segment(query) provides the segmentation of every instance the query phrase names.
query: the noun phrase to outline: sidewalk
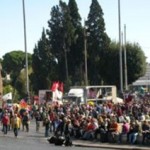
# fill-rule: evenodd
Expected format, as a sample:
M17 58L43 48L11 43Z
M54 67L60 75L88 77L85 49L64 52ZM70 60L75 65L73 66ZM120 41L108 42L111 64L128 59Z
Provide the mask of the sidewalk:
M86 147L101 148L113 149L124 150L150 150L150 146L136 145L118 144L102 143L96 141L92 141L78 140L73 140L73 145L79 147Z

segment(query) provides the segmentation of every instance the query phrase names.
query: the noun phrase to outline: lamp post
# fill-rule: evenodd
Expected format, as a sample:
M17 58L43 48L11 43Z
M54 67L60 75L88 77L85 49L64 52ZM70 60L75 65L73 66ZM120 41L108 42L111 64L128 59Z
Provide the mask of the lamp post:
M87 87L88 83L88 76L87 63L87 36L85 22L84 24L84 49L85 63L85 84Z
M121 38L121 23L120 10L120 0L118 0L118 18L119 32L119 60L120 74L120 91L123 92L123 79L122 66L122 51Z
M24 0L22 0L23 10L23 20L24 34L24 42L25 56L25 64L26 78L26 90L27 98L29 98L29 85L28 70L28 60L27 47L26 32L26 24L25 9L25 5Z
M125 71L124 69L125 77L125 90L128 90L128 81L127 68L127 62L126 49L126 25L124 25L124 67Z

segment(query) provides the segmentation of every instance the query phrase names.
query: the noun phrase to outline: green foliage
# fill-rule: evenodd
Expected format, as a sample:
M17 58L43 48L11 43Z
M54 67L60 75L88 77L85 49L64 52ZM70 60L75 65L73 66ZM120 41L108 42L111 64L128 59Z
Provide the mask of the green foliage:
M2 59L0 57L0 63L2 63Z
M69 1L68 5L71 19L71 22L74 28L74 39L70 47L70 50L68 54L68 65L70 78L72 82L73 85L78 84L82 85L81 84L82 80L84 80L83 77L84 79L83 72L83 68L82 70L84 63L84 51L83 53L84 47L84 41L83 32L84 34L83 28L81 24L81 19L80 14L79 14L77 5L75 0L69 0Z
M48 89L50 86L51 81L54 77L55 72L53 68L57 69L57 65L53 56L50 48L48 39L46 37L45 30L43 29L41 38L38 42L37 46L35 46L34 51L34 53L32 57L32 66L33 72L30 77L32 82L32 86L33 90L37 93L39 89ZM56 74L55 77L57 76Z
M3 56L3 60L2 65L3 65L3 69L8 73L14 72L14 69L17 73L18 72L24 67L25 63L25 56L24 52L20 51L12 51L14 52L7 53Z
M146 58L140 46L136 43L132 44L133 43L127 43L126 46L127 60L128 84L131 84L140 77L144 75L146 70ZM112 84L117 85L118 89L119 88L120 82L120 72L119 55L119 44L115 42L111 42L109 51L108 52L106 65L104 66L107 66L105 73L105 82L108 84ZM123 55L123 59L122 57L123 63L123 72L124 70L124 52ZM124 78L124 71L123 73L123 80Z
M74 29L72 24L71 19L69 12L69 10L65 2L60 1L59 3L59 7L58 5L53 7L51 11L51 18L48 22L49 30L47 30L48 36L49 34L49 39L52 50L52 54L57 58L58 62L58 71L57 69L58 80L62 81L69 80L67 79L68 77L68 56L67 56L70 50L70 47L72 43L74 40Z
M119 87L120 80L119 65L119 44L115 42L111 42L110 47L107 51L107 54L105 58L105 69L103 71L104 76L104 80L105 84L116 85Z
M24 86L26 85L24 84L25 85L21 85L17 87L16 86L16 85L18 78L19 75L21 70L25 67L25 52L19 51L11 51L13 52L6 53L3 57L2 65L3 67L2 72L3 76L6 76L6 74L10 74L11 79L10 81L6 81L5 79L5 85L10 84L14 87L17 91L20 91L21 88L19 87ZM28 65L30 66L32 61L31 56L32 55L28 53ZM23 93L19 93L21 97L22 94ZM24 91L21 91L25 93L25 89Z
M7 86L3 87L3 95L4 95L10 92L14 92L13 91L14 88L9 84L10 85L5 85Z
M105 30L105 22L103 17L104 13L100 5L97 0L92 0L88 17L87 21L85 23L87 35L84 35L84 28L81 23L81 18L79 13L77 4L75 0L69 0L67 5L64 1L60 0L59 5L53 6L50 12L50 18L48 21L48 28L46 34L44 28L42 32L41 37L35 46L33 55L29 54L28 55L30 90L31 93L37 94L39 89L49 89L52 82L55 81L61 81L65 83L65 90L69 89L70 85L84 85L85 64L84 45L84 41L86 37L87 43L87 53L88 79L90 85L98 85L102 83L112 85L117 85L119 89L120 82L119 59L119 47L118 43L114 42L110 43L110 39L107 34ZM9 92L8 84L13 87L14 100L17 100L25 96L26 96L26 80L25 65L25 53L21 51L13 51L9 53L6 53L0 61L2 64L2 76L5 77L7 73L11 75L11 81L4 80L4 94ZM127 43L126 47L127 51L127 57L128 79L129 84L130 84L144 74L146 69L146 59L144 54L140 46L136 43ZM124 61L124 55L123 57L123 63ZM123 68L124 71L124 65Z
M96 85L101 83L103 80L103 75L105 60L106 51L109 47L110 40L105 31L105 25L103 17L103 13L102 9L97 0L92 0L92 3L90 7L90 11L88 15L88 20L86 21L87 33L87 40L88 46L87 44L88 49L87 54L88 52L88 76L90 84Z
M127 43L126 47L127 51L127 60L128 72L129 80L128 78L129 84L130 84L136 80L140 77L144 75L146 71L146 59L145 55L143 51L139 45L138 43Z
M69 0L68 5L71 19L72 24L76 31L78 28L78 27L81 28L81 19L80 15L78 11L78 7L76 1L74 0Z

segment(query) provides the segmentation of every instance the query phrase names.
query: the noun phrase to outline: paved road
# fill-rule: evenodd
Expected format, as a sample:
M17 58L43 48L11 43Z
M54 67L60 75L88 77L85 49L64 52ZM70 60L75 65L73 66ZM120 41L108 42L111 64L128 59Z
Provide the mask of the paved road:
M0 150L51 150L49 149L56 150L60 149L63 150L69 149L74 150L81 150L81 146L82 148L82 150L104 150L110 150L114 149L123 150L149 150L150 148L150 146L146 147L143 147L135 145L119 145L111 144L107 143L103 144L99 142L88 141L74 140L73 142L74 146L70 147L60 146L56 146L53 144L49 144L47 140L48 139L44 137L44 127L41 126L40 131L38 132L35 131L35 122L36 121L32 120L30 126L30 130L31 131L27 132L20 130L19 133L18 138L14 137L13 131L9 131L7 135L4 135L3 132L0 131ZM0 125L0 129L2 128Z
M24 131L19 130L19 134L17 138L15 138L13 132L11 131L9 131L7 135L4 135L1 131L0 134L0 150L51 150L49 149L56 150L60 149L63 150L69 149L74 150L80 150L81 148L81 147L71 146L73 147L68 147L62 146L64 147L58 146L56 146L52 144L49 144L47 140L44 136L44 128L42 127L40 131L40 132L37 133L35 130L35 123L33 120L30 125L30 131L28 133ZM90 146L90 150L92 149L97 150L103 150L105 149L103 148L91 148ZM85 150L89 150L89 148L87 147L82 147L82 149ZM105 150L108 150L107 147ZM1 130L1 126L0 128Z

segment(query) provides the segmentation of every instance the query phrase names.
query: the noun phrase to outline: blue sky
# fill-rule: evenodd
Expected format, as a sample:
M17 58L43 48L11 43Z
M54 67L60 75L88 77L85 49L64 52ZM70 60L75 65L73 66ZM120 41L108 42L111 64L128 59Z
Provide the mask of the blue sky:
M121 26L123 31L124 24L126 24L126 37L128 41L132 43L137 42L142 48L147 58L147 61L150 62L150 44L149 40L150 36L150 0L121 0ZM24 40L23 23L23 19L22 0L0 0L0 59L6 53L15 50L24 50ZM25 0L26 19L27 47L28 52L32 53L35 45L41 36L42 28L48 28L47 22L50 18L50 14L51 8L55 5L59 3L59 0ZM119 38L118 33L118 0L98 0L103 10L104 14L104 18L106 26L106 31L109 37L113 40L118 41ZM89 8L92 0L76 0L77 4L78 4L79 12L83 20L86 19L89 12ZM68 2L68 0L64 0L62 1Z

